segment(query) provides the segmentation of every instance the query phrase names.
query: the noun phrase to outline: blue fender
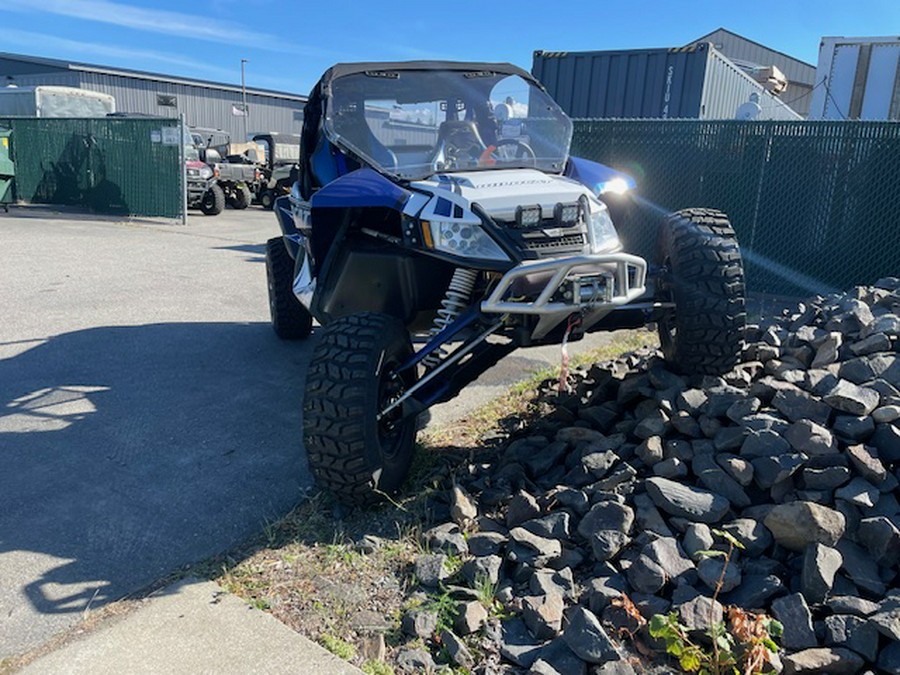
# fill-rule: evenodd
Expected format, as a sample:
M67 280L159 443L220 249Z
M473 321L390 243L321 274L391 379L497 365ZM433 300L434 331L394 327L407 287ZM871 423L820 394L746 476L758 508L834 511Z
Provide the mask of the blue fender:
M615 192L620 194L636 188L636 181L629 175L602 164L578 157L570 157L566 167L565 175L582 184L598 196L607 192Z
M384 207L401 211L411 193L371 168L362 168L339 177L315 192L310 201L312 208Z

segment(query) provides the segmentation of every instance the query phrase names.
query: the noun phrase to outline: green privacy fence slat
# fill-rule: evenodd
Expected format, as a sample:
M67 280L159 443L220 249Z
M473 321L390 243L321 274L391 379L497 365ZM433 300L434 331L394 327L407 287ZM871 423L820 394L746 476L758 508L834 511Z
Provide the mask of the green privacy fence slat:
M178 126L178 120L111 118L83 119L32 118L0 119L0 127L12 129L13 156L16 164L16 198L24 202L81 205L101 213L178 218L182 210L178 145L165 145L160 142L162 127Z
M629 249L652 258L660 214L685 207L700 206L719 208L730 215L744 253L748 287L755 292L796 295L836 290L873 282L884 275L900 276L900 122L760 122L673 120L578 120L575 125L573 154L613 166L636 177L639 200L618 225Z

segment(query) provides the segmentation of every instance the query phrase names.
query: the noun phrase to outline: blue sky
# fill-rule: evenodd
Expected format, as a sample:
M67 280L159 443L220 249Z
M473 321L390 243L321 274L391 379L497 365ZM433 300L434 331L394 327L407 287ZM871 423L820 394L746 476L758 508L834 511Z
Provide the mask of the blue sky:
M241 58L246 59L246 85L306 94L324 69L338 61L430 59L510 61L529 70L534 49L569 51L680 46L721 26L810 63L816 63L820 37L828 35L865 36L900 34L900 0L757 0L748 3L729 0L581 0L562 2L467 0L354 2L350 0L192 0L1 0L0 5L0 51L123 67L239 84Z

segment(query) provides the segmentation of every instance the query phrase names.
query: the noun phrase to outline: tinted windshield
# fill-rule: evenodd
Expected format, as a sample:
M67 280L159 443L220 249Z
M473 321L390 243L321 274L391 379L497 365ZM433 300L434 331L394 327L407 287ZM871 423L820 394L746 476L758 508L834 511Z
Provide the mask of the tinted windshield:
M518 167L533 167L557 174L564 169L572 134L571 122L553 100L536 86L519 76L483 71L398 70L354 74L334 79L326 110L326 128L333 141L355 153L377 168L403 179L424 178L437 172Z

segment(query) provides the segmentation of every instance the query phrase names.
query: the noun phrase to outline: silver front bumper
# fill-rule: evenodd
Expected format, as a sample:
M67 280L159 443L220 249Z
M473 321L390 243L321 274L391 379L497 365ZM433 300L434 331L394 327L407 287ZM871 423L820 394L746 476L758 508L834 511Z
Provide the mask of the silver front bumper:
M583 316L582 326L586 330L615 308L635 301L645 293L647 263L643 258L625 253L585 254L576 256L524 262L505 273L490 295L480 306L483 313L536 315L542 317L532 337L540 338L569 315L579 311ZM536 297L511 297L511 289L519 282L550 276Z

